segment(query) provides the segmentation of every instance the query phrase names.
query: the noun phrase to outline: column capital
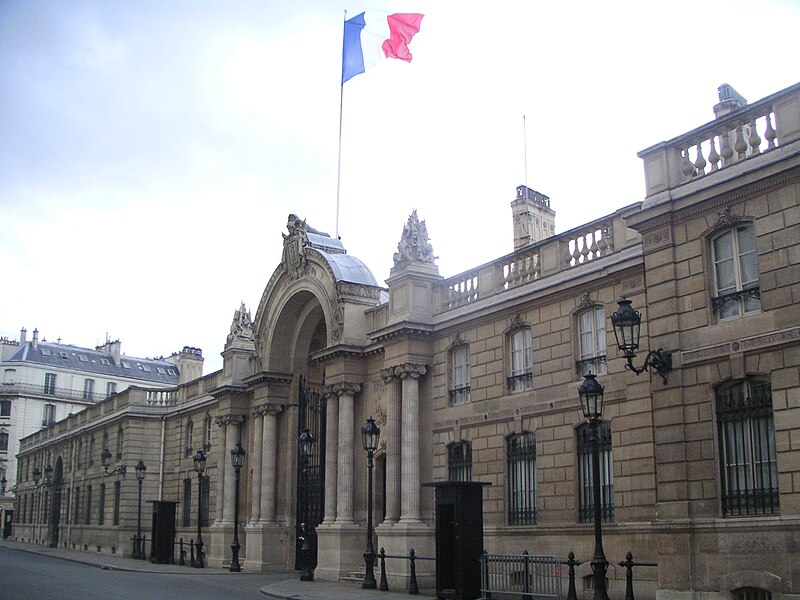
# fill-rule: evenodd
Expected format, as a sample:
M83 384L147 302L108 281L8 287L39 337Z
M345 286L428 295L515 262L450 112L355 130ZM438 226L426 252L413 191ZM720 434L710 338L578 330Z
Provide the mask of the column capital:
M397 374L395 372L395 367L389 367L380 370L380 375L384 383L387 384L391 383L393 380L397 378Z
M219 426L227 425L232 424L241 424L246 420L246 415L242 414L228 414L215 417L215 423Z
M427 372L427 368L425 365L416 363L404 363L404 364L394 367L395 375L397 376L402 380L409 378L418 379Z
M346 395L353 396L361 391L361 384L353 382L344 381L342 382L338 382L326 387L326 393L329 395L335 395L339 397Z
M251 412L252 416L256 417L261 416L275 416L283 411L283 405L270 403L269 402L258 405L251 407Z

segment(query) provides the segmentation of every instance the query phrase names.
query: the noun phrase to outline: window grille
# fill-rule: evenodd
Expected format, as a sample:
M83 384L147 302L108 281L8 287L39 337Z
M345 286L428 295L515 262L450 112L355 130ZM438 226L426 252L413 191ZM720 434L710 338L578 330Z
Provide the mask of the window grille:
M103 482L99 487L98 510L98 525L104 525L105 511L105 506L106 486Z
M752 223L744 223L729 229L713 238L711 243L716 292L716 297L712 298L712 308L721 320L761 310L759 279L754 228Z
M192 482L191 478L185 478L183 484L183 498L182 523L183 527L189 527L191 524L191 504Z
M760 588L750 587L746 587L733 591L734 600L772 600L772 596L770 591Z
M452 443L448 447L448 479L451 481L472 481L472 455L470 442L466 441Z
M120 507L121 486L121 482L117 481L114 484L114 498L113 521L113 525L119 525Z
M508 500L509 524L535 524L537 516L536 501L536 456L535 433L523 433L508 438L507 445L508 480Z
M727 516L762 514L774 514L779 512L779 499L775 441L770 382L763 380L750 379L720 387L716 392L716 404L721 474L722 512Z
M592 450L592 444L590 440L590 427L587 422L577 429L578 479L579 501L579 522L593 522L594 518ZM598 422L597 428L599 448L601 495L601 519L606 522L614 522L614 513L613 466L611 429L607 422Z

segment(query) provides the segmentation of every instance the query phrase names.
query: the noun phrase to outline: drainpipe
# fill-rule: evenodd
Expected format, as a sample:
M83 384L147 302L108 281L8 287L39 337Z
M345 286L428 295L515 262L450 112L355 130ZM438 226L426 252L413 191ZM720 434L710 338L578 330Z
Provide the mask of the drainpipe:
M166 415L162 415L161 420L161 434L160 449L159 472L158 500L161 501L163 496L164 472L165 450L165 437L166 419Z

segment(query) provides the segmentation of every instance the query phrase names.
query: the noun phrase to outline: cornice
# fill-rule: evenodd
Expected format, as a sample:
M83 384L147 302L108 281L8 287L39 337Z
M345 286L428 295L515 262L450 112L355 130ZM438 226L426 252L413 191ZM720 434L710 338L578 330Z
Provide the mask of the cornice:
M249 390L250 389L256 386L265 384L274 383L291 384L293 378L292 374L263 371L247 377L242 380Z

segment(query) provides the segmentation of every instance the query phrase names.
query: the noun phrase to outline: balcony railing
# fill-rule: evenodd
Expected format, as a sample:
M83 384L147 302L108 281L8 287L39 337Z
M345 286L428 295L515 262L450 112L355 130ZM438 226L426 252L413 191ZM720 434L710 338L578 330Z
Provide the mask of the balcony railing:
M647 197L677 187L773 151L800 138L800 130L797 125L800 114L800 83L763 99L735 110L724 116L669 141L658 144L639 153L644 162Z
M14 382L9 384L8 382L0 385L0 394L23 394L38 395L65 400L74 400L94 402L99 396L98 394L93 394L91 399L86 399L84 389L76 390L35 384Z
M435 286L436 304L439 313L453 310L520 287L542 279L608 256L623 249L639 243L639 237L633 230L627 229L624 220L626 216L638 209L637 204L585 225L525 247L494 261L444 280Z

